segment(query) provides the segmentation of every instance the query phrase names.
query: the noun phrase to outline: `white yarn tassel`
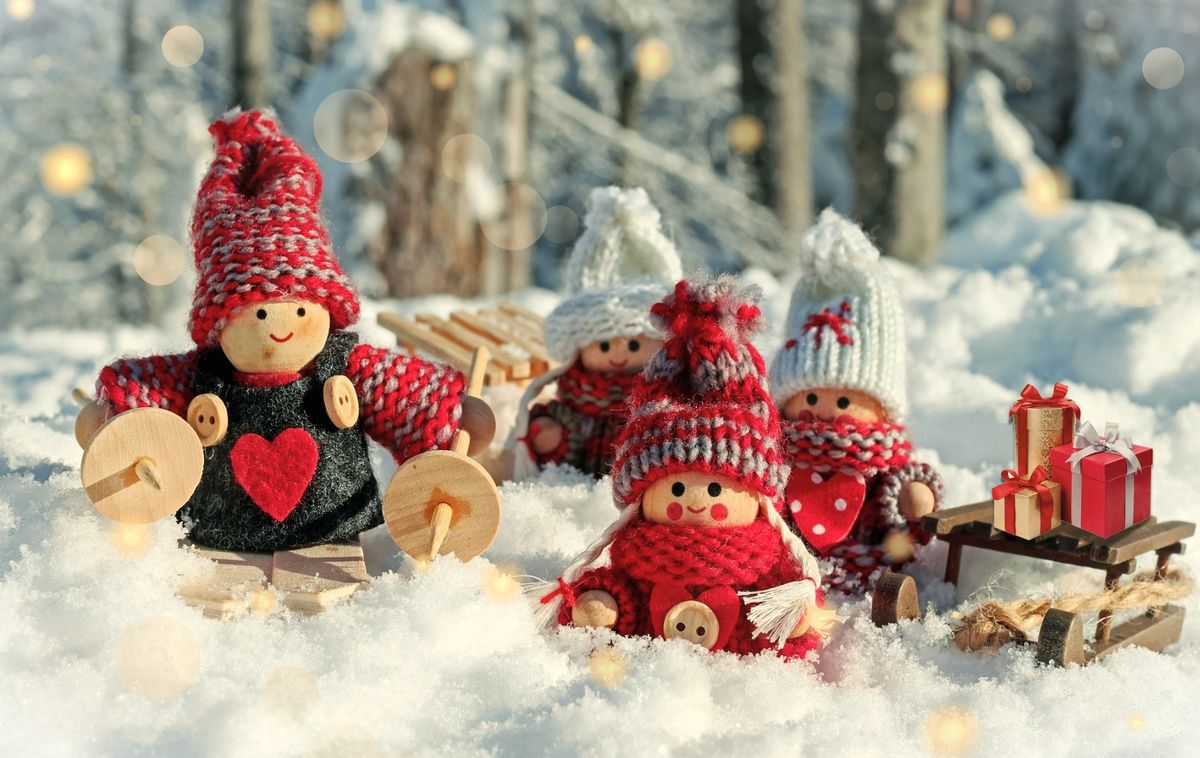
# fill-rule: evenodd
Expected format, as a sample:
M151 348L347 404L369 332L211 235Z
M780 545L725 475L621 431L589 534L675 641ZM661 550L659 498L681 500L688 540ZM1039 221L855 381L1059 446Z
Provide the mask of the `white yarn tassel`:
M778 647L782 647L799 622L816 607L816 584L814 579L806 578L767 589L739 593L749 608L747 618L755 626L754 636L765 635Z
M523 595L533 608L533 616L536 629L541 630L549 629L555 626L562 602L560 595L543 602L543 598L559 588L559 583L530 577L531 581L522 582L521 586Z

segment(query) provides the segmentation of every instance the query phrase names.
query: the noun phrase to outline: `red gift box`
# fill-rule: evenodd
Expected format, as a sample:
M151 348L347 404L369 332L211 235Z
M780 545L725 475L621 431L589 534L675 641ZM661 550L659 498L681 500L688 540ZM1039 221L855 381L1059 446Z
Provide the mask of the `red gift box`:
M1022 479L1015 470L1004 470L1001 475L1003 483L992 488L993 504L993 527L1028 540L1041 536L1060 525L1061 486L1047 479L1044 469L1038 467L1028 479Z
M1052 447L1070 442L1079 418L1079 409L1076 403L1067 396L1069 389L1064 383L1056 383L1050 396L1044 398L1035 386L1027 384L1008 413L1013 426L1015 453L1015 468L1020 476L1027 477L1038 467L1050 470L1049 451Z
M1131 444L1127 439L1121 438L1116 424L1107 424L1104 436L1099 435L1090 424L1084 424L1072 443L1051 448L1051 479L1060 484L1062 491L1062 520L1101 537L1108 537L1147 519L1151 512L1151 471L1154 451L1148 447Z

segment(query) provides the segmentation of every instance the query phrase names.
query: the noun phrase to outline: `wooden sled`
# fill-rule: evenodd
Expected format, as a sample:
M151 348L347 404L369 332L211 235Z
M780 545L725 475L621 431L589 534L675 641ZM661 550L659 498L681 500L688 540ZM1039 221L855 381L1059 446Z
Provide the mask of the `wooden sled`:
M420 350L465 372L469 369L475 349L482 347L489 350L490 362L484 380L485 386L512 383L523 385L547 372L556 365L546 351L543 340L543 318L521 304L507 301L496 307L473 312L462 310L451 313L448 319L422 312L412 319L397 314L381 313L377 318L379 324L397 335L398 344L409 353Z
M353 540L268 553L225 551L201 546L185 541L180 545L192 547L197 554L214 562L213 569L202 578L180 588L179 595L190 605L201 608L207 617L225 620L253 611L265 614L273 612L279 603L298 613L315 614L337 606L369 581L362 548L357 540Z
M1155 553L1155 579L1164 579L1171 556L1185 552L1184 540L1194 535L1196 525L1190 522L1174 521L1160 523L1153 517L1111 537L1102 538L1066 524L1034 541L1028 541L994 528L992 524L993 502L986 501L932 513L923 519L923 527L949 545L944 581L957 584L964 546L1101 570L1105 572L1105 590L1115 589L1122 577L1136 572L1138 556ZM1180 639L1185 609L1172 605L1152 608L1127 622L1113 626L1111 610L1099 612L1092 642L1085 642L1083 615L1052 608L1045 617L1036 643L1016 639L1023 644L1036 644L1038 661L1062 666L1071 663L1085 665L1123 647L1135 645L1159 652Z

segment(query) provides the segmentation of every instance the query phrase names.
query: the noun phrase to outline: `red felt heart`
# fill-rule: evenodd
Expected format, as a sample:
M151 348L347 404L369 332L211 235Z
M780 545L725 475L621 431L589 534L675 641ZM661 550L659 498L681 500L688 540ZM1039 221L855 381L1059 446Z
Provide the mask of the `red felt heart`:
M808 468L797 468L792 471L785 493L788 509L794 522L803 535L818 551L822 552L845 539L853 526L864 503L866 490L866 479L860 474L837 473L822 475Z
M717 618L719 626L717 638L710 649L715 650L722 648L732 633L737 622L741 608L741 600L736 591L730 586L722 586L710 588L695 596L682 585L670 583L659 583L654 585L650 599L650 609L653 628L656 635L662 638L664 620L667 613L679 603L691 600L695 600L709 607Z
M238 439L231 452L231 461L235 479L256 505L275 520L281 522L295 509L315 474L319 456L318 444L307 431L297 428L281 431L272 442L257 434L245 434Z

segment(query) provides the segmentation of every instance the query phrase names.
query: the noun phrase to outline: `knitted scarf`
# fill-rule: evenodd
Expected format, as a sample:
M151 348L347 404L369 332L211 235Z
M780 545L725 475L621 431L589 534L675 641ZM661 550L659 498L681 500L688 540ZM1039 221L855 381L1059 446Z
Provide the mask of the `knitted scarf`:
M591 416L599 416L611 414L624 414L625 404L638 373L609 373L592 371L584 367L581 361L575 361L558 380L558 396L561 401L580 413Z
M739 527L699 527L656 524L639 518L616 535L611 546L612 565L638 581L652 583L671 582L690 587L732 586L738 588L750 586L775 567L784 549L778 532L761 516L750 525Z
M846 417L830 422L819 420L806 411L797 419L781 419L786 455L792 466L808 466L819 472L848 469L870 478L885 470L899 467L909 463L912 447L904 427L887 422L859 422Z

